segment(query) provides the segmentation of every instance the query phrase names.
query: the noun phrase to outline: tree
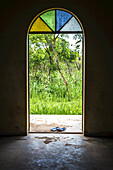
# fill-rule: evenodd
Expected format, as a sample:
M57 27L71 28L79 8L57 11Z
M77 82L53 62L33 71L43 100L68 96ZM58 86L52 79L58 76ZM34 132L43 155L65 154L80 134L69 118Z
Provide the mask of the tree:
M47 34L49 35L43 34L31 34L29 43L30 47L29 51L30 55L30 64L31 62L30 68L30 72L31 76L35 79L37 78L37 71L42 72L45 70L49 70L48 72L48 76L50 76L52 70L56 69L56 63L60 74L65 84L68 93L69 92L68 85L68 84L65 77L64 76L60 67L59 61L63 61L67 65L69 73L70 75L71 73L69 64L70 62L74 62L77 60L77 56L79 56L77 49L79 49L79 45L78 45L80 41L77 42L76 45L75 49L73 50L68 46L70 45L69 42L65 39L68 38L68 35L64 34ZM41 78L41 74L38 78L39 79ZM76 39L75 35L73 38ZM77 63L76 66L78 67Z

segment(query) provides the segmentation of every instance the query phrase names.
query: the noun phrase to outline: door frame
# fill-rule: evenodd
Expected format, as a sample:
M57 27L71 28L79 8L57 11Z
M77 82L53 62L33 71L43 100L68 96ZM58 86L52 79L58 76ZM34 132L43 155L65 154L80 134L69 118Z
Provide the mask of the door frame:
M61 8L50 8L49 10L56 9L60 9L68 12L72 14L78 21L82 29L82 36L83 34L82 39L82 132L84 135L85 123L85 32L81 22L76 15L71 12L68 10ZM27 135L29 133L31 133L30 130L30 104L29 89L30 91L29 82L29 32L30 26L33 20L42 13L48 11L48 10L44 10L46 11L43 11L40 13L34 18L33 19L30 24L27 32L26 47L27 45L26 50L27 48L26 52L27 50L26 65L26 131ZM74 134L76 134L75 132Z

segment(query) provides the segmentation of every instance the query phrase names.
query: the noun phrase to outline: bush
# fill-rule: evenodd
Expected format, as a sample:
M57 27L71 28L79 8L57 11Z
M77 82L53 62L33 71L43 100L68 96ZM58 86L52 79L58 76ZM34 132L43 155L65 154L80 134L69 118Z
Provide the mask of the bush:
M55 70L55 71L51 73L50 77L46 75L48 73L44 72L43 73L43 77L40 81L34 80L31 76L30 79L30 114L58 114L69 115L67 114L73 115L77 114L82 114L82 71L75 68L74 69L70 76L66 72L65 65L62 65L62 71L68 83L69 93L67 91L65 85L61 76L58 70ZM37 75L39 78L38 72Z

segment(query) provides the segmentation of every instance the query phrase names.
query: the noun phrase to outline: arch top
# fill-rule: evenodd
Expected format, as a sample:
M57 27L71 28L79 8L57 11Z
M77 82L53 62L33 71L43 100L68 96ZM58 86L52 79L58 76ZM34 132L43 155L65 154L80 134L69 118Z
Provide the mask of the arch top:
M83 33L82 27L79 20L78 19L74 14L67 10L60 8L51 8L53 9L49 9L45 11L44 11L35 17L32 21L29 27L28 32L29 33L33 34L34 33L67 33Z

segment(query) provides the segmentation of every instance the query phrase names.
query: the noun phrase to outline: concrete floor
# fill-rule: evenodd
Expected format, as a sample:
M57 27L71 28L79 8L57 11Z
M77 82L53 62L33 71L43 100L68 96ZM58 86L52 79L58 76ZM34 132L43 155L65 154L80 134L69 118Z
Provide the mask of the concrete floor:
M51 130L50 129L54 127L58 127L63 128L61 127L66 127L66 130L61 133L82 133L82 115L30 115L30 132L49 132L50 134Z
M75 134L77 135L69 134L29 134L28 136L24 137L1 137L0 140L0 170L113 170L113 139L99 138L95 138L85 137L82 135Z

